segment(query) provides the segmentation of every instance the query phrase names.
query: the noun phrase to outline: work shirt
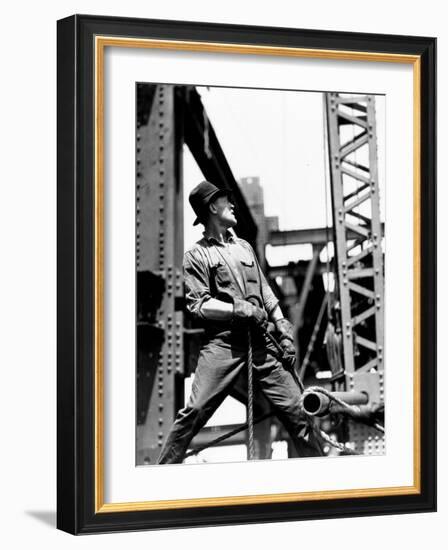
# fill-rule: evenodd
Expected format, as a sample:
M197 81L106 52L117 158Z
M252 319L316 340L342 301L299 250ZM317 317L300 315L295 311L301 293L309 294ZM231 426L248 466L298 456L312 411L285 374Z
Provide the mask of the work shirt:
M201 311L202 304L211 298L215 298L230 302L235 298L240 299L246 299L251 296L255 296L260 302L268 314L274 310L278 302L261 270L254 252L250 244L228 231L224 243L204 233L204 237L185 253L183 262L186 293L186 306L189 312L196 318L203 318ZM213 321L212 325L218 323Z

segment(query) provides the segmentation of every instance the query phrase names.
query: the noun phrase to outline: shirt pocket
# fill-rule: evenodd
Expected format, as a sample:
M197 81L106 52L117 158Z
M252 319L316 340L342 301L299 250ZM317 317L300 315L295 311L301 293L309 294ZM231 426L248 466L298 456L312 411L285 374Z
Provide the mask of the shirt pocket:
M245 278L248 283L258 283L258 275L257 268L253 259L240 259L243 268L242 268L245 275Z
M226 288L230 286L232 282L230 273L227 265L221 262L217 262L213 267L214 274L216 285L218 290L223 287Z

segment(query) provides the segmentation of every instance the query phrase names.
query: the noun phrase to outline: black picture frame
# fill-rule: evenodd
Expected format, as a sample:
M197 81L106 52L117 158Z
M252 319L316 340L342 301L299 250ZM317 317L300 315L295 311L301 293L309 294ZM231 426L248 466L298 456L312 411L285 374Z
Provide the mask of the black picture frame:
M436 507L436 124L436 38L263 27L77 15L58 21L57 32L58 151L57 158L58 197L57 201L58 259L58 383L57 527L73 534L184 527L377 515L435 511ZM97 35L167 40L331 50L350 52L368 52L418 56L420 60L420 145L421 206L420 211L420 341L421 359L420 380L420 489L413 494L253 504L241 504L156 510L98 511L95 476L95 410L98 405L95 398L95 230L96 216L94 191L95 165L95 74L94 40Z

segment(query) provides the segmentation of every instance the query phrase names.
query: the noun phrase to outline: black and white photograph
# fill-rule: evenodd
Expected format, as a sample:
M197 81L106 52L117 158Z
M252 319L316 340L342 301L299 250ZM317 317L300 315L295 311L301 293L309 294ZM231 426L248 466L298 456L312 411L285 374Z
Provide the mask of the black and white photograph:
M137 466L298 459L310 457L334 458L355 455L386 455L385 375L389 366L384 352L385 262L386 210L385 199L385 134L386 96L345 91L311 91L197 86L189 84L137 82L135 93L136 131L135 135L136 419L135 462Z

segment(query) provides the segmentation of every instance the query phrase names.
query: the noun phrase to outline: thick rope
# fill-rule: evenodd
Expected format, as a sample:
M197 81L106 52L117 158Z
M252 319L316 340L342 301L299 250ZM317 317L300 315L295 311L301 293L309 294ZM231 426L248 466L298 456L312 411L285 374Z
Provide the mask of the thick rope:
M350 455L358 455L361 454L355 451L354 451L349 447L342 443L333 440L322 430L318 430L320 437L331 446L332 446L340 451Z
M255 456L254 437L254 428L253 405L254 400L253 387L253 362L252 349L251 330L249 326L248 331L248 353L247 357L248 379L248 403L247 407L248 427L248 460L253 460Z

